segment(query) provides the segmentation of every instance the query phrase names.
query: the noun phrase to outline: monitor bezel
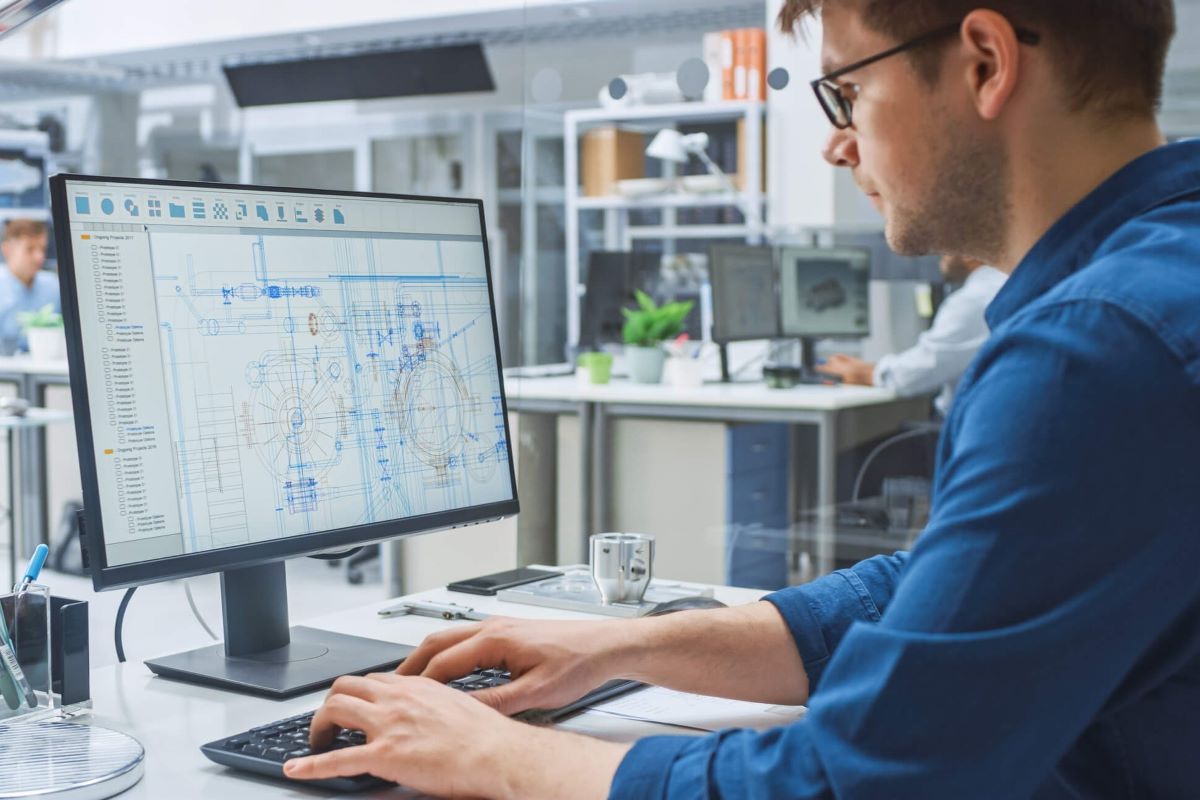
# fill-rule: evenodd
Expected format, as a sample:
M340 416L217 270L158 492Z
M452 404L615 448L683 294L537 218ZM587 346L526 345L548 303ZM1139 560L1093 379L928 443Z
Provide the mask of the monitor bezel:
M784 270L788 268L788 253L802 252L824 260L836 259L853 254L866 260L865 273L869 296L871 277L871 252L868 248L848 246L828 247L808 247L796 245L785 245L777 249L779 315L781 338L790 339L862 339L870 337L872 326L868 308L866 331L818 331L799 333L788 329L785 317L783 301L784 281Z
M712 341L719 344L753 341L767 341L781 338L782 330L782 316L779 291L780 281L779 254L778 249L769 245L720 244L709 247L709 279L712 289L712 312L713 322L711 332ZM718 298L722 281L719 277L718 258L725 258L722 254L748 251L761 251L768 255L774 279L774 292L772 298L775 309L775 326L773 332L764 336L742 336L730 335L721 328L722 317L718 310Z
M481 199L314 189L210 182L146 179L62 173L50 178L52 214L59 257L59 274L84 505L83 536L95 590L109 590L259 565L296 557L341 550L397 538L500 520L518 514L519 506L508 404L503 378L494 281L483 204ZM68 198L68 183L106 183L131 186L230 191L250 191L345 198L437 202L477 207L492 318L493 345L495 349L505 436L509 446L508 471L513 499L478 506L279 539L128 564L109 565L105 543L82 336L79 324L79 307Z

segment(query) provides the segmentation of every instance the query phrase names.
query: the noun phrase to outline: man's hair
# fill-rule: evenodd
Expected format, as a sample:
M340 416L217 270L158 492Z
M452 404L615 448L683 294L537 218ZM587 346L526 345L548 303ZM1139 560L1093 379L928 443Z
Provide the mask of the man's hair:
M783 32L791 33L805 16L817 14L823 6L834 4L849 5L860 14L867 27L901 42L961 19L977 8L987 8L1003 14L1012 25L1037 32L1060 70L1072 111L1095 110L1107 116L1136 115L1152 117L1160 107L1167 51L1176 30L1174 0L903 0L786 0L777 20ZM939 78L939 52L927 47L911 51L909 56L921 77L931 84Z
M3 241L11 241L28 237L44 237L48 235L48 227L46 223L38 220L24 219L10 219L4 224Z

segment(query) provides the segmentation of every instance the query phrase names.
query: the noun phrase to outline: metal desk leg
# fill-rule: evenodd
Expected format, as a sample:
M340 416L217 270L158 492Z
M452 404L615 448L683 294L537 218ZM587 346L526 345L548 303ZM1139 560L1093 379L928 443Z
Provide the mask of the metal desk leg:
M609 459L610 455L609 420L604 404L597 404L593 413L593 469L591 490L596 532L606 532L611 530L610 510L610 480Z
M593 471L594 459L592 434L594 405L588 402L581 402L578 407L580 459L580 506L581 526L580 531L583 541L584 560L588 558L588 541L593 529L594 519L593 496Z
M17 548L17 519L15 507L17 491L16 486L16 476L14 472L16 461L14 454L15 438L13 434L14 429L10 427L7 431L7 458L9 495L8 500L7 518L10 530L9 563L9 572L10 584L15 584L18 559Z
M818 519L815 546L815 567L818 576L827 574L833 571L835 554L834 532L832 523L836 498L836 480L837 458L836 435L837 417L836 412L823 412L817 427L818 443L817 463L818 471L817 507Z

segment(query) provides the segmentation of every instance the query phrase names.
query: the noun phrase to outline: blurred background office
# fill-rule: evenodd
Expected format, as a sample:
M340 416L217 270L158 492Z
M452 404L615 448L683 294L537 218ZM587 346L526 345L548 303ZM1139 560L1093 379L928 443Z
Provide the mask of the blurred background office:
M935 258L904 259L887 251L880 218L846 174L824 163L819 150L830 129L807 84L819 71L820 32L794 41L773 27L780 0L481 0L252 3L70 0L0 44L0 219L7 220L0 285L0 343L7 353L30 349L29 329L56 326L55 240L40 233L49 220L46 176L63 172L483 199L522 510L518 519L403 542L341 562L290 565L323 594L292 591L296 603L349 604L522 564L583 562L586 535L603 530L643 531L659 536L657 572L672 579L775 588L911 542L927 518L933 402L943 380L915 394L878 387L823 384L812 368L836 353L871 363L912 348L929 328L949 288ZM17 435L21 457L8 485L15 527L0 538L24 555L37 540L56 545L54 564L65 582L79 566L71 511L80 494L74 435L69 423ZM1173 138L1200 131L1200 51L1190 45L1200 28L1200 1L1178 3L1181 34L1171 58L1162 123ZM37 352L0 359L0 392L69 410L70 391L63 351L40 332ZM201 605L215 618L215 579L194 579ZM641 316L631 341L625 309ZM671 325L671 305L687 314Z

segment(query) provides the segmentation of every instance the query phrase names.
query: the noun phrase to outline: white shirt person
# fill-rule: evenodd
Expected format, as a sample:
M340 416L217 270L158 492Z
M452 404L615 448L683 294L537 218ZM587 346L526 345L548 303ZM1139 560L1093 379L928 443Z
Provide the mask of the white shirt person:
M984 315L985 310L1001 289L1008 276L999 270L970 259L948 256L942 259L940 266L943 275L951 282L962 282L962 286L947 297L940 307L929 330L921 334L916 344L906 351L885 356L874 364L844 355L835 355L817 369L839 376L847 384L871 385L891 389L904 398L939 392L935 405L943 415L949 410L959 380L990 334Z

